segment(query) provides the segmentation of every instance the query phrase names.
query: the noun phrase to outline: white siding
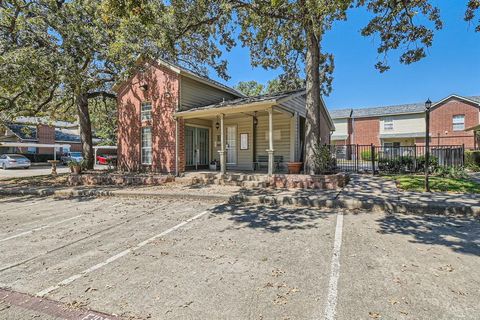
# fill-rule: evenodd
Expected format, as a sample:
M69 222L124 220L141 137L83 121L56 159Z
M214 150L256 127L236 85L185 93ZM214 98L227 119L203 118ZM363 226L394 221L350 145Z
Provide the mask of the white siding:
M335 128L334 135L348 135L348 119L335 119L333 120Z
M425 124L425 118L423 113L421 114L416 114L396 115L384 117L380 118L380 134L392 134L413 133L424 132L426 131ZM384 130L384 123L385 119L393 119L393 130Z
M220 102L224 100L229 100L237 98L231 94L215 88L208 85L192 79L182 76L180 86L180 109L183 111L195 107L203 106Z

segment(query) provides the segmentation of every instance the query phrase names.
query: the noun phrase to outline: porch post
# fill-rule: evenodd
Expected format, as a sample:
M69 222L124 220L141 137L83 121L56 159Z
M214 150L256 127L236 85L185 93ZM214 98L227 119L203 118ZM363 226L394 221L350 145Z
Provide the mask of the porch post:
M220 114L220 121L221 141L221 148L219 152L220 162L220 172L221 174L225 174L226 172L226 165L225 152L226 154L225 147L224 127L224 114Z
M273 109L269 107L268 111L269 117L269 149L265 151L269 152L268 153L268 175L272 175L274 170L274 161L273 132Z

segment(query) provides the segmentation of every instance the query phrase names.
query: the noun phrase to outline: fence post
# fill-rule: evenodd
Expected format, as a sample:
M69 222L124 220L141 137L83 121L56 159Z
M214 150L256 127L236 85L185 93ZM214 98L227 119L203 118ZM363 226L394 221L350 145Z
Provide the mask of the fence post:
M371 152L372 168L372 175L375 175L375 147L372 143L371 146Z
M359 165L358 152L358 144L353 145L355 146L355 170L357 174L359 172L358 163Z
M462 144L462 155L461 159L462 159L461 167L464 168L465 164L464 166L465 158L465 144Z
M414 145L414 173L418 172L417 171L417 147L415 143Z

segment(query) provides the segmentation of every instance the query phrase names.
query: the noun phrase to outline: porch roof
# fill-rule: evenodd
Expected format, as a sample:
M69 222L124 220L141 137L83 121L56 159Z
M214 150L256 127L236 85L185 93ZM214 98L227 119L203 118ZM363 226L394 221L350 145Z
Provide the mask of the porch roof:
M380 134L380 138L382 139L395 138L418 138L425 137L426 133L424 132L411 132L409 133L396 133L384 134Z
M263 107L269 107L273 105L277 105L281 106L281 104L297 97L301 97L305 95L305 88L292 91L275 93L276 94L269 94L240 98L226 101L201 107L194 108L189 110L177 112L175 115L179 117L189 117L205 115L209 115L213 113L224 112L230 113L248 111ZM288 109L285 105L281 107Z

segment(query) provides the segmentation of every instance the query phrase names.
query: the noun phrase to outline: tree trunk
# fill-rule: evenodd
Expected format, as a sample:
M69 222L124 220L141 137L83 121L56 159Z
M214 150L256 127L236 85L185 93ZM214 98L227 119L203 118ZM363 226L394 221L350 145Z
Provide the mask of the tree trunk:
M78 119L80 128L80 137L82 145L83 156L87 163L87 169L94 169L94 158L92 137L92 133L88 102L88 97L86 93L77 95L76 103L78 115Z
M320 112L319 108L320 104L319 61L320 54L319 41L313 32L307 32L307 43L306 66L306 111L305 134L305 174L314 174L315 171L313 159L315 147L319 144L320 132Z

